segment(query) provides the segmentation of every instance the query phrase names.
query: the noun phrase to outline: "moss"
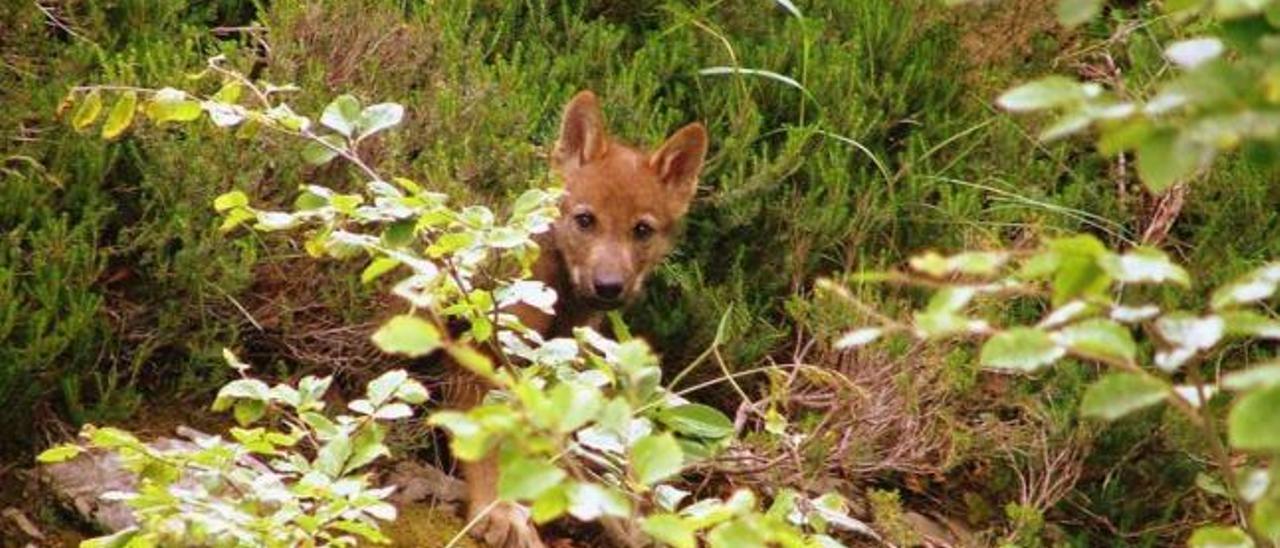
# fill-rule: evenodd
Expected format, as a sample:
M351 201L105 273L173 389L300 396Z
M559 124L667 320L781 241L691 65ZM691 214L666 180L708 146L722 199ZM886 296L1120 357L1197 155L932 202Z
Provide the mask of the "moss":
M397 520L383 527L383 532L392 542L392 546L408 548L412 547L445 546L465 527L466 522L447 509L428 503L421 502L399 506ZM465 534L455 546L470 548L478 548L479 544Z

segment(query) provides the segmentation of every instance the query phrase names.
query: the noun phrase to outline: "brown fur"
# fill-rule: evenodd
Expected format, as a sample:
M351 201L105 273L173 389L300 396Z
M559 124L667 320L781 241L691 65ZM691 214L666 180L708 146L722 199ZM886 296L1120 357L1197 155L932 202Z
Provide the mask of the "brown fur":
M690 206L709 141L704 127L697 122L680 129L655 151L649 152L614 141L608 135L597 98L591 91L579 92L565 109L559 138L551 159L552 168L565 182L565 195L560 205L561 217L540 241L543 251L534 269L534 277L556 290L559 296L554 318L525 305L513 310L525 324L546 336L566 335L576 326L599 326L604 311L628 303L638 295L646 277L670 250L678 222ZM463 464L463 472L468 485L470 518L486 512L475 529L476 535L494 547L542 547L537 532L519 507L505 503L493 504L497 497L498 469L496 457L491 456L479 462ZM450 397L452 406L465 409L479 404L487 388L471 377Z

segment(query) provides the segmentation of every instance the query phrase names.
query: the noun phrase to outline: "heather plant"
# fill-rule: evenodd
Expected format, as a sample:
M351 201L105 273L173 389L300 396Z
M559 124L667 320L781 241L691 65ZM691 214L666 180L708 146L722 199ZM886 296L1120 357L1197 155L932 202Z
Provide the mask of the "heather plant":
M1229 341L1280 339L1280 322L1262 306L1280 288L1280 264L1270 263L1214 290L1201 311L1165 306L1153 288L1189 289L1193 280L1188 272L1157 249L1137 248L1122 253L1112 252L1091 235L1056 238L1033 250L969 252L947 256L930 252L911 258L908 270L854 275L848 281L884 282L925 288L931 293L926 305L900 320L880 313L858 300L839 281L820 280L820 287L857 306L873 324L845 333L834 344L841 348L857 348L887 336L901 335L929 341L972 339L982 341L978 361L987 369L1019 374L1036 373L1068 359L1101 364L1103 373L1083 392L1079 412L1084 418L1113 421L1163 403L1185 417L1204 436L1217 470L1199 483L1229 502L1235 518L1231 523L1200 527L1189 540L1192 546L1267 546L1280 540L1280 489L1273 480L1280 441L1273 421L1280 406L1280 364L1270 361L1219 366L1210 378L1202 367L1206 363L1223 363ZM989 304L1028 301L1044 308L1037 322L1019 321ZM1213 400L1228 395L1231 403L1225 418Z

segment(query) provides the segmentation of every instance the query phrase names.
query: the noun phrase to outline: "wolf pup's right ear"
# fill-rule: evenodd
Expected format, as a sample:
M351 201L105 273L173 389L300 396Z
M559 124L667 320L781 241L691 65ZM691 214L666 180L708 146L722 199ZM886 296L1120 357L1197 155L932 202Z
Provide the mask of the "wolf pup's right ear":
M603 115L597 98L593 92L585 90L576 94L566 107L562 120L560 134L553 156L554 161L559 165L585 164L603 156L608 149L608 139Z

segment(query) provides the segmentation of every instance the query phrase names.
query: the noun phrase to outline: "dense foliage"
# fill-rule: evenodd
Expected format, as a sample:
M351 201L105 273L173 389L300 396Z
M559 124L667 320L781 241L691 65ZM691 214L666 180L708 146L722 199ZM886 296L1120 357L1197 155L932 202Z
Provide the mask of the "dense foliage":
M17 426L0 442L6 455L25 456L60 438L54 424L146 419L169 401L210 401L230 377L221 349L229 347L264 376L336 373L339 388L356 398L390 366L370 337L393 313L387 269L409 261L377 254L373 264L313 260L344 245L292 235L351 216L378 199L409 199L502 212L546 184L545 154L560 106L578 88L596 89L618 134L651 142L690 119L705 120L713 137L712 156L680 247L626 320L663 355L670 390L735 417L736 450L685 471L736 516L755 516L758 499L794 501L778 484L845 494L852 511L898 545L920 540L923 515L949 516L984 542L1159 545L1183 541L1203 522L1231 524L1264 536L1239 516L1267 505L1239 497L1241 482L1222 475L1215 444L1200 427L1246 404L1227 390L1187 416L1184 405L1145 408L1103 429L1076 414L1098 376L1093 354L1069 356L1071 345L1024 330L992 340L1042 351L1029 359L947 342L924 350L902 337L851 351L876 315L897 319L924 302L916 291L858 283L846 289L858 304L812 285L822 275L855 282L918 255L912 266L935 286L972 263L922 249L1007 249L1006 266L1056 247L1095 276L1074 290L1104 296L1135 243L1165 249L1197 283L1215 286L1280 255L1273 156L1273 44L1275 2L1167 2L1202 14L1172 17L1148 3L1085 1L990 2L950 9L928 0L847 0L821 3L545 2L207 2L114 1L0 5L0 125L7 135L0 162L0 420ZM234 137L218 125L242 114L182 102L194 98L257 106L246 90L231 91L222 70L277 84L268 94L319 120L336 95L339 126L316 131L356 141L363 168L339 161L316 166L343 146L301 148L295 136L237 122ZM1025 325L1044 314L1043 299L1019 298L977 304L988 326ZM1272 356L1270 343L1234 341L1197 366L1206 384L1223 362L1231 369ZM1198 309L1204 291L1179 288L1180 274L1141 294L1161 311ZM945 303L913 320L946 331L972 319ZM979 365L1045 360L1059 361L1033 376L981 373ZM574 371L610 354L585 334L572 342ZM1186 401L1186 364L1146 401ZM193 121L179 130L120 122L133 109L141 117ZM265 224L290 235L226 235L223 225ZM432 452L422 433L404 442L392 430L389 451ZM1035 122L1001 109L1055 111L1037 142ZM1168 351L1158 337L1134 346L1134 361ZM364 137L362 133L394 114L401 127ZM1064 137L1087 128L1099 131L1101 143ZM563 434L554 420L534 426L552 440ZM368 171L403 177L372 187ZM680 531L690 523L665 517L656 523ZM737 486L753 486L757 497L731 496ZM614 384L600 398L632 397ZM743 372L734 386L712 380ZM382 347L406 349L388 333ZM431 387L436 371L414 372ZM1059 9L1078 27L1058 26ZM369 249L368 238L339 243ZM1081 231L1095 239L1056 238Z

